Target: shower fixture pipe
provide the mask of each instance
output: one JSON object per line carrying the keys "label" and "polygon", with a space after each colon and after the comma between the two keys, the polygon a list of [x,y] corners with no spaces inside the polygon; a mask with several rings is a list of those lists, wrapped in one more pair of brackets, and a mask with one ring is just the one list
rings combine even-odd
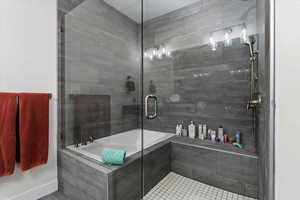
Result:
{"label": "shower fixture pipe", "polygon": [[[250,56],[250,93],[250,100],[248,101],[247,108],[248,110],[254,108],[262,102],[262,100],[261,96],[257,94],[256,87],[256,83],[258,79],[257,73],[255,69],[256,60],[256,56],[258,53],[259,52],[255,52],[253,48],[253,45],[255,41],[252,40],[251,42],[250,40],[246,42],[246,44],[249,48]],[[256,95],[258,96],[255,96]]]}
{"label": "shower fixture pipe", "polygon": [[254,38],[252,41],[248,40],[245,44],[249,47],[250,57],[250,99],[247,104],[247,110],[250,110],[251,108],[252,114],[252,135],[255,136],[256,130],[256,119],[257,109],[257,105],[261,104],[262,100],[262,96],[257,93],[257,89],[256,85],[258,80],[257,69],[255,71],[256,57],[258,53],[259,52],[255,52],[253,48],[254,41]]}

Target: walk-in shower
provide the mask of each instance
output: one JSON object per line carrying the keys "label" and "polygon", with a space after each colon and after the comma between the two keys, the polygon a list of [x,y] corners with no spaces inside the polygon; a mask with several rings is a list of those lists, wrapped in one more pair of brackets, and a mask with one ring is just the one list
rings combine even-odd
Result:
{"label": "walk-in shower", "polygon": [[268,66],[265,59],[267,55],[265,29],[267,16],[263,8],[265,1],[246,0],[77,0],[58,0],[59,38],[60,133],[59,176],[61,193],[73,200],[92,199],[114,200],[161,199],[169,200],[252,199],[266,199],[267,189],[264,184],[265,178],[262,171],[266,169],[265,162],[261,160],[266,142],[266,114],[268,90]]}

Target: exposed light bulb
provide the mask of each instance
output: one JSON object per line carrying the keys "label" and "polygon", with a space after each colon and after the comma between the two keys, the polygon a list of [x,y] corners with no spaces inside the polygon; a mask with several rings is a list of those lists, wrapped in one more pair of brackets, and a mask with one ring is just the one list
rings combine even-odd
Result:
{"label": "exposed light bulb", "polygon": [[172,52],[171,51],[167,51],[166,54],[167,57],[171,57],[172,56]]}
{"label": "exposed light bulb", "polygon": [[212,51],[216,51],[217,45],[217,44],[212,36],[209,38],[209,40],[210,46],[212,50]]}
{"label": "exposed light bulb", "polygon": [[171,57],[171,52],[163,45],[158,46],[160,47],[154,47],[147,50],[145,50],[144,55],[145,57],[151,59],[149,60],[157,59],[161,59],[165,57]]}
{"label": "exposed light bulb", "polygon": [[231,41],[229,32],[227,32],[224,34],[225,42],[225,47],[227,47],[231,45]]}
{"label": "exposed light bulb", "polygon": [[165,55],[167,54],[167,51],[165,47],[162,47],[162,54]]}
{"label": "exposed light bulb", "polygon": [[155,56],[157,55],[157,50],[155,49],[152,50],[152,55]]}

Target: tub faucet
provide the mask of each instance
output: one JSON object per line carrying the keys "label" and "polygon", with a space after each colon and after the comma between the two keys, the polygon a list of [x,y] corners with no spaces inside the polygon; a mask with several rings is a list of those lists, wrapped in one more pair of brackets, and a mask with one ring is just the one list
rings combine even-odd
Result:
{"label": "tub faucet", "polygon": [[81,145],[87,145],[87,141],[85,136],[81,136]]}
{"label": "tub faucet", "polygon": [[94,138],[91,136],[89,136],[89,140],[87,140],[91,143],[95,142],[94,141]]}
{"label": "tub faucet", "polygon": [[94,138],[91,136],[86,137],[88,136],[81,136],[81,145],[87,145],[89,143],[93,143],[94,142]]}

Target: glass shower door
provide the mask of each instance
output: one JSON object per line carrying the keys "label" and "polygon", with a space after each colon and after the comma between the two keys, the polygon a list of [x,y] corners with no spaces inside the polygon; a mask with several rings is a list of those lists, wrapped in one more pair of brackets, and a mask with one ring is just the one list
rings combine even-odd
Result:
{"label": "glass shower door", "polygon": [[[61,141],[65,149],[69,150],[84,158],[94,162],[111,171],[110,179],[114,184],[107,184],[108,189],[102,188],[104,193],[109,192],[111,199],[141,199],[142,194],[141,179],[142,175],[141,154],[142,150],[141,109],[141,50],[140,45],[141,1],[105,0],[90,0],[70,1],[62,0],[58,2],[60,7],[59,14],[60,25],[59,40],[60,44],[59,55],[60,60],[59,64],[60,68],[59,74],[60,84],[62,127],[64,134]],[[110,158],[111,152],[122,152],[121,156]],[[81,173],[71,175],[82,180]],[[97,179],[92,174],[86,175],[90,179]],[[91,185],[92,191],[102,192]],[[126,159],[123,161],[123,152],[126,152]],[[131,180],[130,185],[125,181]]]}
{"label": "glass shower door", "polygon": [[[173,0],[159,1],[143,0],[142,42],[143,58],[143,86],[144,114],[142,122],[143,136],[143,179],[144,199],[174,199],[176,195],[179,199],[182,192],[190,192],[195,185],[184,185],[186,179],[207,184],[234,192],[255,197],[257,186],[257,168],[255,159],[256,153],[256,139],[252,132],[252,117],[246,106],[249,99],[250,83],[249,59],[251,54],[248,46],[244,44],[251,38],[253,48],[257,47],[258,43],[256,27],[256,10],[257,6],[255,0],[193,0],[185,1]],[[237,148],[229,143],[235,141],[237,145],[242,144],[242,148]],[[242,135],[242,142],[235,138],[239,131]],[[239,157],[231,157],[232,154],[247,155]],[[176,133],[177,126],[181,124],[181,131]],[[225,135],[229,142],[224,142]],[[206,135],[201,139],[203,131]],[[183,191],[181,187],[186,187]]]}

